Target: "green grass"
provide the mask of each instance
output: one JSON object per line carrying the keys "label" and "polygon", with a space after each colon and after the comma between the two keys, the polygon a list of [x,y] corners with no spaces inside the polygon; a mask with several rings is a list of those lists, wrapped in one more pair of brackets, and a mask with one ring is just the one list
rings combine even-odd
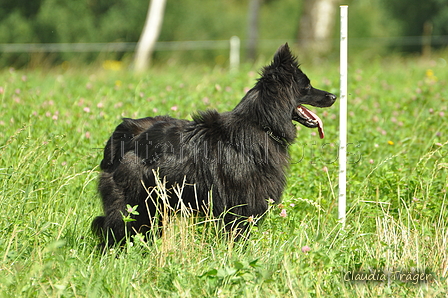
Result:
{"label": "green grass", "polygon": [[[0,72],[0,283],[0,297],[327,297],[385,297],[394,296],[443,297],[448,290],[447,135],[448,68],[438,59],[427,61],[418,59],[393,57],[351,62],[349,78],[349,126],[348,211],[346,227],[342,228],[337,219],[337,178],[338,106],[318,111],[325,123],[326,138],[320,141],[315,131],[301,126],[296,144],[291,146],[291,166],[282,205],[272,207],[262,225],[253,227],[252,236],[248,242],[227,242],[218,234],[214,221],[182,216],[172,218],[163,237],[150,244],[137,241],[121,250],[113,249],[102,255],[96,248],[98,241],[90,231],[91,220],[102,212],[96,189],[99,164],[105,142],[122,117],[143,117],[158,114],[187,118],[192,111],[210,108],[225,111],[233,108],[257,77],[257,67],[244,65],[239,72],[231,73],[221,69],[177,65],[157,68],[142,76],[136,76],[124,70],[114,72],[94,68],[42,71],[18,71],[5,69]],[[391,275],[388,282],[346,282],[347,273],[369,270],[428,273],[432,280],[426,283],[400,282]],[[334,63],[312,65],[302,62],[303,68],[316,87],[338,93],[338,66]],[[286,217],[279,216],[282,209],[286,209]]]}

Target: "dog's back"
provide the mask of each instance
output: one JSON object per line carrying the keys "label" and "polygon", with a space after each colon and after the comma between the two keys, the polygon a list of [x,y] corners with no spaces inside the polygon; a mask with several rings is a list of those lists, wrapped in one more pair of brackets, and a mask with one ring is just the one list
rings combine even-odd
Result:
{"label": "dog's back", "polygon": [[143,133],[149,129],[158,122],[163,122],[177,120],[168,116],[157,116],[155,117],[149,117],[137,119],[123,118],[123,122],[117,126],[115,130],[105,146],[103,159],[100,164],[101,170],[108,172],[113,171],[119,164],[125,152],[125,148],[129,150],[131,142],[142,133]]}

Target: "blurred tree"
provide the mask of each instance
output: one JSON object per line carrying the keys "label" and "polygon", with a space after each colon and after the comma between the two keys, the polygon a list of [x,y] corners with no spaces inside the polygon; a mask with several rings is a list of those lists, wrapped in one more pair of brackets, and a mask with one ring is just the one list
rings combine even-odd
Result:
{"label": "blurred tree", "polygon": [[42,0],[32,0],[34,1],[26,0],[17,0],[13,1],[9,0],[0,0],[0,17],[2,18],[11,13],[15,11],[19,11],[25,18],[30,18],[34,17],[37,13],[41,4]]}
{"label": "blurred tree", "polygon": [[134,62],[135,71],[139,72],[144,71],[148,68],[153,50],[160,33],[162,24],[166,0],[152,0],[148,9],[146,22],[137,46]]}
{"label": "blurred tree", "polygon": [[319,55],[328,53],[331,49],[331,42],[336,13],[337,4],[340,0],[304,0],[304,7],[300,19],[299,24],[298,45],[306,52],[311,52]]}
{"label": "blurred tree", "polygon": [[[448,35],[448,0],[427,0],[423,1],[417,0],[396,0],[392,1],[388,0],[383,0],[384,6],[392,17],[400,22],[401,34],[407,36],[423,36],[430,26],[434,35]],[[406,46],[407,50],[417,51],[421,49],[421,45]]]}
{"label": "blurred tree", "polygon": [[259,16],[260,8],[262,0],[249,0],[248,16],[248,20],[247,41],[248,39],[247,46],[247,58],[250,60],[255,60],[256,56],[256,50],[259,32]]}
{"label": "blurred tree", "polygon": [[114,6],[120,2],[119,0],[87,0],[87,6],[89,7],[93,14],[98,15],[102,15],[106,13],[110,8]]}

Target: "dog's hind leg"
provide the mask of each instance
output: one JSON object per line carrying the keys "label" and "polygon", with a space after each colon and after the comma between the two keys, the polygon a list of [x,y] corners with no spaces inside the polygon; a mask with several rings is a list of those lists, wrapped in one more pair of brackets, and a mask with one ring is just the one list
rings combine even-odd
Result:
{"label": "dog's hind leg", "polygon": [[91,227],[93,234],[99,237],[103,237],[104,235],[104,226],[105,216],[99,216],[95,217],[91,225]]}
{"label": "dog's hind leg", "polygon": [[108,246],[110,246],[121,241],[125,236],[125,223],[122,217],[126,215],[126,199],[123,193],[116,184],[113,178],[113,173],[107,173],[103,172],[100,177],[99,190],[103,200],[103,207],[105,214],[105,216],[96,217],[92,223],[92,228],[93,232],[103,238]]}

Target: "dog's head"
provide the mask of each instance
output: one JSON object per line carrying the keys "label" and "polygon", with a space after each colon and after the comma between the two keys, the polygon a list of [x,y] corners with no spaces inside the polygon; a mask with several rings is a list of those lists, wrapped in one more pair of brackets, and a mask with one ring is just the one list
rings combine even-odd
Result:
{"label": "dog's head", "polygon": [[302,105],[309,105],[317,107],[329,107],[335,102],[336,96],[328,92],[314,88],[310,83],[309,78],[302,72],[296,59],[292,54],[287,43],[279,48],[275,54],[272,63],[264,68],[261,80],[266,80],[265,84],[270,85],[269,89],[274,92],[283,93],[282,97],[287,97],[289,101],[289,105],[291,116],[291,120],[298,122],[307,127],[312,128],[318,128],[320,137],[324,138],[323,122],[317,115]]}

